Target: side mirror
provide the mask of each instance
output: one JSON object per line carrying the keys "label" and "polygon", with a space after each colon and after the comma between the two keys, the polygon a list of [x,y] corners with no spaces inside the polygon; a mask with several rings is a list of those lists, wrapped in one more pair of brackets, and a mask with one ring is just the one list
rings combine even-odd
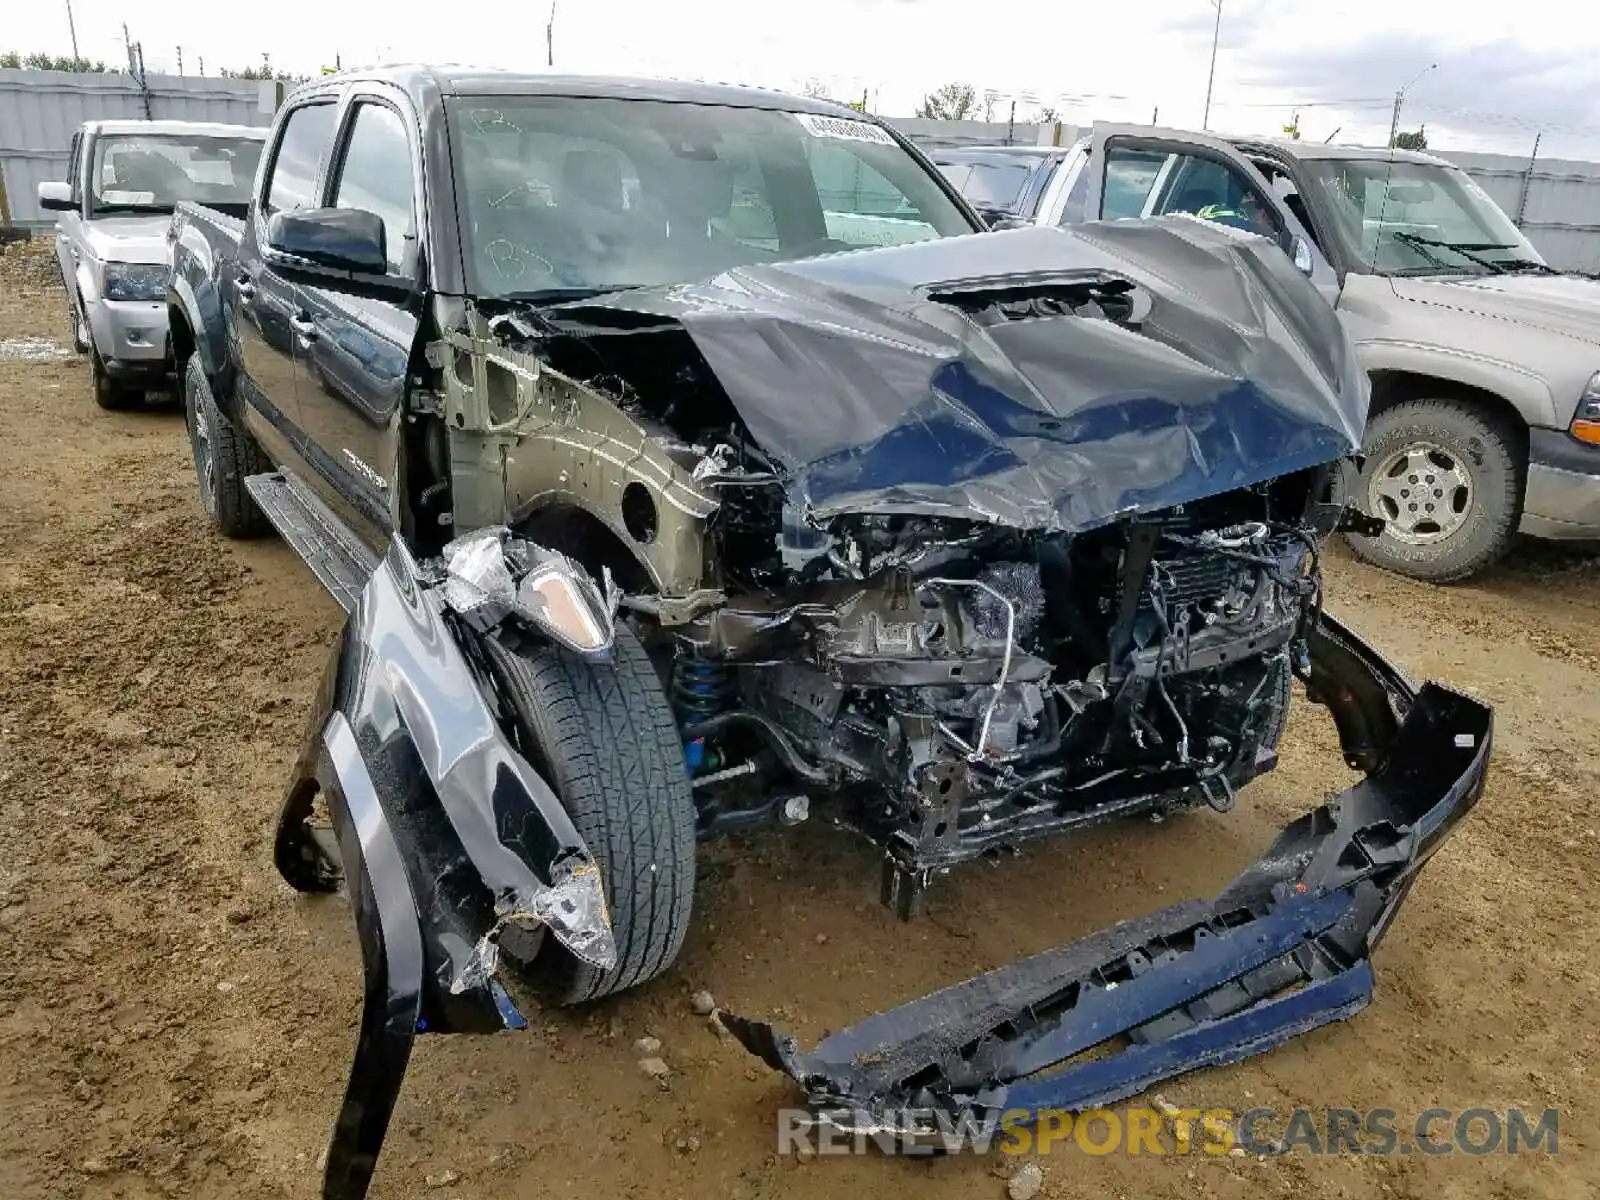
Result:
{"label": "side mirror", "polygon": [[1309,278],[1314,274],[1314,256],[1310,246],[1306,239],[1299,235],[1294,235],[1291,244],[1291,255],[1294,265],[1301,273]]}
{"label": "side mirror", "polygon": [[1010,213],[1003,209],[984,206],[975,206],[979,216],[984,222],[988,229],[992,231],[1025,227],[1032,223],[1027,220]]}
{"label": "side mirror", "polygon": [[380,217],[364,210],[341,208],[288,209],[271,215],[267,230],[267,249],[277,255],[306,264],[367,275],[385,275],[388,269],[384,226]]}
{"label": "side mirror", "polygon": [[62,181],[45,181],[39,183],[37,189],[38,204],[42,210],[57,211],[73,211],[77,206],[72,199],[70,183]]}

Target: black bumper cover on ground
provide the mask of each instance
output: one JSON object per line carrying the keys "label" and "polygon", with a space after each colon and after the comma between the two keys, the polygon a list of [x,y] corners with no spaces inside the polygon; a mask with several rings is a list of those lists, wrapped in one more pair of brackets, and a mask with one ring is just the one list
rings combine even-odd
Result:
{"label": "black bumper cover on ground", "polygon": [[[748,1049],[798,1082],[826,1124],[860,1133],[918,1135],[1007,1112],[1090,1109],[1139,1093],[1158,1080],[1255,1054],[1361,1009],[1373,994],[1370,955],[1423,864],[1481,794],[1490,750],[1492,713],[1485,705],[1435,683],[1414,691],[1374,650],[1326,615],[1313,642],[1309,692],[1332,709],[1350,765],[1367,769],[1366,778],[1284,829],[1268,851],[1213,900],[1184,902],[934,993],[830,1035],[809,1053],[767,1025],[724,1013],[723,1021]],[[927,1123],[944,1113],[958,1124]]]}
{"label": "black bumper cover on ground", "polygon": [[[1313,641],[1307,692],[1333,710],[1347,761],[1368,778],[1284,830],[1270,851],[1215,900],[1182,904],[926,997],[831,1036],[809,1055],[766,1025],[724,1015],[743,1044],[800,1082],[815,1103],[873,1115],[913,1106],[963,1112],[992,1108],[1082,1108],[1132,1094],[1164,1076],[1243,1057],[1361,1008],[1372,988],[1369,954],[1422,863],[1480,794],[1489,753],[1491,710],[1434,683],[1415,691],[1365,643],[1326,615]],[[498,976],[493,940],[508,920],[532,915],[569,950],[598,963],[614,950],[592,858],[552,791],[508,742],[438,597],[397,542],[363,591],[329,667],[285,803],[275,851],[280,873],[301,891],[329,891],[347,880],[364,958],[365,997],[357,1048],[329,1150],[323,1188],[325,1200],[360,1200],[366,1193],[418,1032],[491,1032],[524,1024]],[[1118,1053],[1038,1079],[1038,1072],[1120,1036],[1129,1044]],[[331,840],[313,826],[313,802],[320,796],[332,820]]]}

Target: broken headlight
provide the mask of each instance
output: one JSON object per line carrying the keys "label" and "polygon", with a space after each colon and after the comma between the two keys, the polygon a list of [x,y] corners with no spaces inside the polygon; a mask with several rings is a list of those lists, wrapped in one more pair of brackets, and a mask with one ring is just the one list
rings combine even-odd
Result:
{"label": "broken headlight", "polygon": [[105,299],[116,301],[160,301],[166,296],[168,270],[164,264],[137,264],[108,262],[103,266],[102,281],[102,294]]}
{"label": "broken headlight", "polygon": [[443,591],[446,603],[472,625],[484,632],[508,617],[518,618],[549,638],[586,657],[604,657],[610,653],[613,639],[614,597],[604,596],[580,565],[565,556],[510,534],[504,527],[475,531],[445,545]]}

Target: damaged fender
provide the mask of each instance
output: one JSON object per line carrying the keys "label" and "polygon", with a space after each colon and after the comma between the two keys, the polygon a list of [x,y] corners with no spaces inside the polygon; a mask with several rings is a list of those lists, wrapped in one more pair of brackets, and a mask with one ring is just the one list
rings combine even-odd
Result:
{"label": "damaged fender", "polygon": [[[330,892],[347,880],[364,959],[364,1003],[355,1057],[328,1153],[323,1189],[325,1200],[357,1200],[366,1194],[417,1033],[491,1033],[526,1024],[498,976],[499,939],[509,926],[547,931],[577,957],[605,970],[615,964],[616,953],[598,867],[552,790],[508,741],[447,616],[443,588],[431,585],[397,538],[360,596],[330,661],[289,788],[276,837],[275,862],[285,880],[302,892]],[[332,828],[318,826],[313,806],[321,799]]]}
{"label": "damaged fender", "polygon": [[1006,1110],[1092,1109],[1139,1093],[1161,1079],[1263,1052],[1298,1034],[1357,1013],[1373,994],[1372,952],[1425,861],[1481,795],[1490,752],[1492,709],[1431,681],[1417,690],[1351,630],[1325,614],[1311,642],[1307,695],[1331,708],[1348,764],[1367,771],[1365,778],[1286,827],[1268,850],[1215,899],[1186,901],[936,992],[828,1036],[810,1053],[768,1025],[723,1013],[724,1024],[744,1046],[801,1085],[822,1122],[866,1135],[889,1132],[914,1143],[932,1136],[937,1118],[995,1120]]}

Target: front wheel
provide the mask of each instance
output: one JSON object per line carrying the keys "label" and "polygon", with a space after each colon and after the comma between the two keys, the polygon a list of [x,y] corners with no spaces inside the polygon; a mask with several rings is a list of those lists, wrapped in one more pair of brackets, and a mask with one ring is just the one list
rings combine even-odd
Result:
{"label": "front wheel", "polygon": [[124,411],[137,406],[142,400],[142,391],[111,378],[100,355],[91,343],[88,348],[91,366],[95,403],[104,411]]}
{"label": "front wheel", "polygon": [[1376,538],[1348,535],[1353,552],[1366,561],[1412,577],[1439,583],[1463,580],[1495,563],[1509,547],[1520,517],[1524,470],[1516,432],[1505,423],[1473,407],[1449,400],[1421,400],[1402,403],[1383,411],[1368,424],[1360,472],[1345,482],[1347,496],[1387,523],[1384,532]]}
{"label": "front wheel", "polygon": [[695,810],[676,724],[658,676],[644,648],[629,628],[618,626],[613,662],[593,664],[559,647],[543,645],[516,652],[491,636],[481,641],[494,684],[509,708],[519,750],[550,784],[599,866],[616,943],[617,965],[605,972],[579,962],[551,938],[543,939],[536,956],[539,971],[560,1004],[576,1004],[642,984],[669,968],[679,952],[690,918],[695,880]]}

